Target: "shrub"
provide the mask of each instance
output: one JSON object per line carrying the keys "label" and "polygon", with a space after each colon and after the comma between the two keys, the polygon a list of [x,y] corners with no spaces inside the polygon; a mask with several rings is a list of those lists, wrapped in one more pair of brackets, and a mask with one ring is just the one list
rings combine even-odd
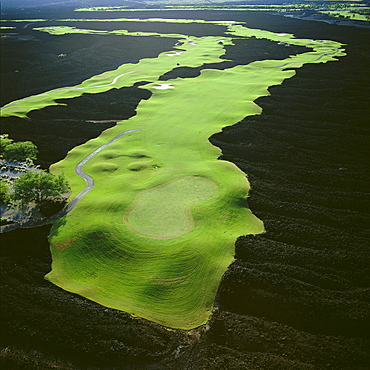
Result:
{"label": "shrub", "polygon": [[15,179],[13,188],[14,192],[11,196],[12,201],[23,206],[31,202],[36,202],[36,204],[40,205],[44,202],[49,201],[58,201],[61,195],[69,189],[68,184],[63,175],[56,176],[44,171],[29,171],[20,175],[20,178]]}
{"label": "shrub", "polygon": [[4,134],[0,136],[0,154],[3,155],[5,150],[7,146],[13,143],[13,140],[9,138],[7,134]]}
{"label": "shrub", "polygon": [[10,186],[9,185],[7,181],[1,179],[0,182],[0,202],[1,204],[8,203],[9,197]]}
{"label": "shrub", "polygon": [[38,151],[36,145],[29,141],[26,141],[22,142],[18,142],[9,144],[5,147],[4,152],[4,157],[10,160],[17,161],[24,161],[28,158],[34,160],[38,157],[37,156]]}

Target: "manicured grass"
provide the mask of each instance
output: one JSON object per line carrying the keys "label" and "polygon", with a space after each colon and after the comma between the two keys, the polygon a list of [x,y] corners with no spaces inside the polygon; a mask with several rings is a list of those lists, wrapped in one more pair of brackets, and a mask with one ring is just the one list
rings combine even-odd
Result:
{"label": "manicured grass", "polygon": [[368,13],[368,15],[362,14],[348,10],[338,10],[324,11],[320,11],[320,13],[324,13],[330,15],[330,16],[340,18],[340,17],[344,18],[348,18],[353,20],[357,20],[368,21],[370,20],[369,16],[370,14],[369,8],[359,8],[362,9],[367,9]]}
{"label": "manicured grass", "polygon": [[[191,206],[211,198],[215,194],[216,190],[215,184],[198,177],[187,177],[180,178],[160,186],[140,193],[134,203],[133,207],[127,212],[126,219],[127,224],[135,231],[147,236],[158,238],[165,238],[176,237],[190,231],[194,226],[193,219],[190,210]],[[144,167],[136,167],[135,170],[144,170]]]}
{"label": "manicured grass", "polygon": [[[125,135],[94,156],[83,168],[94,179],[95,186],[68,215],[55,222],[51,232],[52,270],[46,278],[66,290],[79,294],[109,307],[119,309],[173,328],[191,329],[205,323],[211,314],[216,293],[222,276],[233,259],[235,239],[241,235],[262,233],[264,229],[262,222],[251,213],[246,202],[249,186],[245,174],[233,164],[217,159],[221,153],[219,149],[211,145],[208,138],[226,126],[234,124],[249,115],[259,114],[261,110],[253,101],[261,96],[268,95],[267,87],[281,83],[296,74],[291,68],[305,64],[326,62],[344,54],[338,42],[295,39],[293,35],[250,29],[237,25],[229,25],[230,37],[182,37],[184,44],[153,59],[144,59],[135,65],[128,64],[85,81],[75,87],[53,90],[50,94],[38,95],[36,101],[50,106],[54,99],[104,91],[114,87],[130,86],[136,82],[149,81],[144,87],[152,92],[151,98],[140,103],[137,109],[137,115],[104,132],[98,137],[72,150],[65,159],[50,168],[55,173],[64,172],[72,187],[72,197],[84,188],[84,181],[74,173],[75,167],[83,158],[121,132],[142,129]],[[167,89],[158,76],[178,66],[199,66],[205,63],[222,62],[223,46],[232,42],[231,37],[253,37],[312,47],[314,51],[280,60],[259,61],[223,70],[206,69],[196,78],[166,80]],[[22,112],[33,109],[35,103],[26,99]],[[114,86],[108,84],[115,80]]]}
{"label": "manicured grass", "polygon": [[[54,100],[81,96],[84,93],[95,93],[107,91],[111,89],[131,86],[138,81],[153,81],[166,72],[178,66],[196,67],[206,63],[223,62],[219,58],[223,53],[223,46],[232,44],[232,39],[222,37],[222,44],[219,43],[220,37],[210,37],[198,38],[175,34],[166,34],[135,32],[129,32],[125,30],[105,31],[85,30],[67,26],[60,26],[56,27],[44,27],[35,29],[57,35],[61,35],[69,33],[86,33],[103,35],[116,34],[135,36],[146,36],[171,37],[184,43],[180,46],[174,46],[174,53],[162,53],[155,59],[143,59],[137,64],[125,64],[113,71],[109,71],[86,80],[79,85],[61,88],[9,103],[0,109],[0,116],[4,117],[11,116],[25,117],[30,110],[40,109],[47,106],[61,105]],[[296,57],[306,61],[319,53],[329,52],[341,47],[340,43],[331,41],[320,42],[306,39],[296,39],[292,34],[278,34],[267,31],[247,28],[237,23],[221,21],[217,22],[198,20],[186,20],[182,19],[173,21],[183,23],[192,22],[207,23],[227,25],[231,36],[238,37],[253,37],[285,42],[295,45],[312,47],[314,51],[310,56],[306,53]],[[164,20],[153,17],[152,22],[170,22],[173,20]],[[335,58],[329,56],[322,58],[321,63]],[[122,17],[121,22],[131,20]],[[168,57],[172,54],[177,54],[172,56],[170,61]],[[337,56],[346,55],[338,52]],[[181,54],[175,53],[181,49]]]}
{"label": "manicured grass", "polygon": [[112,34],[116,35],[139,36],[157,36],[175,38],[181,38],[185,36],[178,34],[161,34],[154,32],[142,32],[138,31],[136,32],[132,32],[125,30],[118,30],[108,31],[102,30],[80,29],[75,27],[67,26],[59,26],[57,27],[42,27],[34,28],[34,30],[39,31],[46,32],[54,35],[75,34],[77,33],[82,34],[92,34],[103,35]]}
{"label": "manicured grass", "polygon": [[[153,36],[174,37],[174,45],[178,39],[183,43],[181,46],[174,46],[174,50],[162,53],[156,58],[149,58],[143,59],[135,64],[124,64],[113,71],[108,71],[84,81],[79,85],[55,89],[44,93],[31,96],[8,104],[1,108],[0,113],[1,117],[13,116],[24,117],[32,110],[39,109],[49,106],[62,104],[55,101],[56,99],[71,98],[80,96],[84,93],[95,93],[107,91],[113,88],[119,88],[131,86],[136,82],[141,81],[156,81],[163,74],[179,65],[186,66],[196,67],[206,63],[224,62],[219,58],[224,52],[223,46],[232,44],[231,38],[224,38],[223,44],[218,43],[219,37],[209,37],[203,38],[189,37],[177,34],[165,35],[153,34]],[[40,28],[39,30],[53,34],[78,33],[90,33],[109,34],[104,31],[84,30],[67,27],[56,27]],[[134,32],[133,36],[148,36],[148,33],[138,32]],[[116,34],[128,34],[126,30],[108,32]],[[171,55],[181,50],[182,54]]]}

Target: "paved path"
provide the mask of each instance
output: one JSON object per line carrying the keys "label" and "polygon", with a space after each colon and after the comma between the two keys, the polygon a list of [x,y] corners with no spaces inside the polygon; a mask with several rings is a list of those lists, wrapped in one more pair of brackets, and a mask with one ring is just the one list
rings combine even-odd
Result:
{"label": "paved path", "polygon": [[77,165],[75,169],[76,174],[81,177],[85,180],[86,184],[85,188],[77,195],[73,198],[71,202],[62,210],[58,213],[48,218],[26,221],[28,222],[5,225],[0,227],[0,233],[10,231],[19,228],[29,228],[42,225],[56,220],[60,218],[69,212],[75,207],[82,197],[86,195],[94,186],[94,180],[87,174],[83,170],[83,166],[92,158],[97,154],[104,149],[109,145],[117,140],[126,134],[143,130],[141,129],[134,129],[125,131],[119,134],[95,150],[86,157],[80,162]]}
{"label": "paved path", "polygon": [[[63,215],[67,213],[73,209],[80,199],[90,191],[94,185],[94,180],[88,175],[83,171],[83,166],[92,158],[97,154],[104,149],[109,145],[117,140],[121,137],[127,134],[133,132],[140,131],[143,129],[135,129],[133,130],[129,130],[121,133],[109,141],[98,148],[86,157],[79,163],[77,165],[75,169],[75,173],[86,181],[86,185],[84,189],[69,203],[65,209],[60,212],[64,212]],[[58,218],[62,216],[56,217]]]}

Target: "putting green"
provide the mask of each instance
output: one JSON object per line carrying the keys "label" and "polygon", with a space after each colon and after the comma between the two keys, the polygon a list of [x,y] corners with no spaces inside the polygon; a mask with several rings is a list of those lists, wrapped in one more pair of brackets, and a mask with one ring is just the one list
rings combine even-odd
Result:
{"label": "putting green", "polygon": [[180,236],[190,231],[194,224],[190,209],[191,206],[211,198],[215,194],[216,186],[212,183],[201,178],[191,177],[177,179],[150,190],[140,193],[132,208],[125,217],[126,221],[132,229],[146,236],[157,238],[170,238]]}
{"label": "putting green", "polygon": [[[293,35],[250,29],[236,24],[228,23],[229,37],[181,37],[182,45],[151,59],[143,59],[135,65],[129,64],[91,78],[74,87],[58,89],[10,104],[3,108],[3,115],[20,115],[38,107],[56,104],[54,99],[104,91],[134,84],[141,81],[149,81],[144,87],[152,92],[151,98],[140,102],[137,109],[137,115],[105,131],[98,137],[70,151],[65,159],[51,167],[53,173],[64,172],[72,187],[72,198],[84,188],[84,181],[74,173],[76,165],[92,152],[122,132],[129,132],[92,157],[84,166],[84,171],[94,179],[95,185],[80,201],[72,211],[54,223],[50,237],[52,257],[52,270],[45,278],[64,289],[81,295],[109,307],[119,309],[173,328],[191,329],[205,323],[212,312],[214,300],[222,276],[234,258],[234,244],[238,236],[264,232],[263,223],[252,214],[245,201],[250,187],[245,175],[233,164],[217,159],[221,154],[220,149],[211,145],[208,138],[226,126],[235,124],[246,116],[258,114],[262,111],[254,102],[258,97],[268,95],[268,86],[280,84],[287,78],[293,77],[296,69],[306,63],[323,63],[345,55],[339,42],[295,39]],[[223,61],[224,45],[233,43],[231,37],[253,37],[311,47],[312,51],[280,60],[259,61],[223,70],[204,69],[198,77],[186,79],[178,78],[164,82],[159,80],[159,76],[179,65],[193,67]]]}

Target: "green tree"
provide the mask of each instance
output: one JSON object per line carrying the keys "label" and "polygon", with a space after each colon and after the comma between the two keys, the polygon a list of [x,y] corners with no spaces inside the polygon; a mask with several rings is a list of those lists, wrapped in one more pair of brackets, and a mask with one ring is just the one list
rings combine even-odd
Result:
{"label": "green tree", "polygon": [[12,143],[6,146],[4,152],[4,157],[10,160],[19,161],[23,161],[29,158],[33,160],[36,160],[38,151],[36,145],[29,141],[23,141],[25,142],[20,142]]}
{"label": "green tree", "polygon": [[13,140],[9,138],[8,139],[8,134],[2,134],[4,135],[0,135],[0,155],[4,155],[5,148],[9,145],[13,143]]}
{"label": "green tree", "polygon": [[57,201],[63,193],[67,192],[69,188],[66,180],[63,175],[56,176],[44,171],[28,171],[20,176],[20,177],[14,180],[13,185],[13,192],[11,195],[11,200],[23,206],[31,202],[35,202],[38,206],[44,202],[49,201]]}
{"label": "green tree", "polygon": [[6,180],[0,180],[0,204],[8,203],[9,197],[10,186],[9,185]]}

